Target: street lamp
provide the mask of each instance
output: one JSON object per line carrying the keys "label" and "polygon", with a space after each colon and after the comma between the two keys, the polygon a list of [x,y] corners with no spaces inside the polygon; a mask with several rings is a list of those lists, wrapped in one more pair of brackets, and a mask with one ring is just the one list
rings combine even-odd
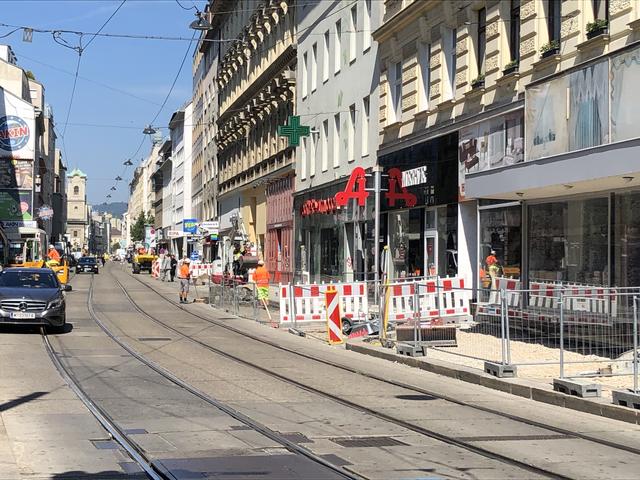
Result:
{"label": "street lamp", "polygon": [[132,166],[133,164],[130,159],[127,159],[123,164],[123,165],[128,166]]}
{"label": "street lamp", "polygon": [[113,185],[110,189],[111,191],[115,191],[116,189],[115,185],[114,187]]}
{"label": "street lamp", "polygon": [[209,21],[205,17],[203,13],[197,10],[195,14],[197,19],[190,23],[189,28],[199,31],[205,31],[213,29],[213,27]]}
{"label": "street lamp", "polygon": [[122,177],[118,176],[114,179],[117,181],[121,181],[122,179]]}
{"label": "street lamp", "polygon": [[143,133],[144,134],[146,134],[151,135],[157,133],[157,130],[150,125],[148,125],[144,128]]}

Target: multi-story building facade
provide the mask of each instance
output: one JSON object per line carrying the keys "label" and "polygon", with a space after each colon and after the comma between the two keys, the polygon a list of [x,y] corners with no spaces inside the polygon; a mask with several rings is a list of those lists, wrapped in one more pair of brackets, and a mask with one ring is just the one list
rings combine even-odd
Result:
{"label": "multi-story building facade", "polygon": [[386,1],[385,23],[373,35],[380,44],[380,139],[379,162],[385,169],[399,168],[395,188],[400,181],[415,202],[386,207],[387,236],[391,254],[391,275],[400,276],[425,271],[442,275],[456,273],[478,285],[488,253],[494,249],[506,275],[528,282],[537,279],[572,282],[598,286],[626,286],[640,283],[640,239],[633,207],[640,201],[638,151],[636,96],[633,92],[640,54],[637,44],[640,14],[637,3],[625,0],[579,2],[554,0],[425,2]]}
{"label": "multi-story building facade", "polygon": [[54,164],[54,183],[52,204],[53,210],[52,226],[51,237],[53,241],[63,241],[67,228],[67,190],[66,185],[67,177],[66,173],[67,169],[63,161],[62,154],[59,149],[55,149],[54,153],[55,157]]}
{"label": "multi-story building facade", "polygon": [[154,219],[154,223],[156,234],[156,243],[159,249],[170,249],[170,240],[168,233],[173,227],[172,221],[174,205],[172,191],[172,163],[171,154],[172,148],[170,139],[163,142],[158,152],[158,156],[154,164],[155,170],[151,175],[154,199],[153,203],[155,215]]}
{"label": "multi-story building facade", "polygon": [[[292,245],[291,213],[284,218],[275,213],[279,210],[267,208],[270,196],[293,195],[293,167],[294,149],[288,145],[286,138],[277,136],[277,126],[286,124],[288,117],[294,113],[296,56],[295,27],[295,6],[289,2],[271,0],[260,3],[247,1],[236,3],[233,11],[219,14],[220,37],[237,41],[222,43],[217,71],[219,110],[215,140],[217,148],[218,176],[218,204],[221,236],[226,240],[222,258],[228,260],[233,244],[240,239],[249,252],[265,258],[268,268],[276,278],[291,271],[291,249],[278,251],[278,245]],[[273,188],[268,187],[274,184],[280,185]]]}
{"label": "multi-story building facade", "polygon": [[77,251],[88,248],[88,231],[89,221],[87,200],[86,196],[87,176],[80,169],[75,169],[68,174],[67,193],[67,228],[66,233],[73,250]]}
{"label": "multi-story building facade", "polygon": [[141,163],[134,171],[133,177],[129,185],[130,191],[128,210],[128,215],[131,222],[135,223],[136,219],[143,213],[147,216],[155,217],[154,201],[155,197],[152,182],[152,175],[156,168],[156,163],[160,149],[164,141],[161,133],[156,133],[152,138],[152,147],[147,157],[142,159]]}
{"label": "multi-story building facade", "polygon": [[295,184],[295,201],[284,208],[287,213],[293,208],[295,215],[295,272],[313,281],[364,279],[373,270],[374,208],[374,196],[370,194],[363,207],[353,198],[342,208],[338,208],[334,199],[336,193],[344,190],[354,168],[362,168],[370,172],[376,164],[378,140],[378,91],[377,44],[372,41],[371,31],[381,25],[383,4],[377,1],[361,0],[347,4],[341,2],[319,2],[298,7],[298,26],[296,112],[304,125],[311,127],[311,135],[302,138],[296,153]]}
{"label": "multi-story building facade", "polygon": [[[174,112],[169,123],[171,147],[171,194],[173,198],[173,210],[171,214],[172,231],[183,232],[183,219],[193,219],[192,198],[192,168],[193,154],[192,135],[193,113],[192,103],[190,102],[182,109]],[[172,238],[171,251],[181,256],[187,253],[186,239],[181,236]]]}

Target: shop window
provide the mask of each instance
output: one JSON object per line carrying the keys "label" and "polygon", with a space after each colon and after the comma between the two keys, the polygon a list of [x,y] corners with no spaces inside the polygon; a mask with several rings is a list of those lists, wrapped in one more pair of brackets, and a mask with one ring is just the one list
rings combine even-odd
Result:
{"label": "shop window", "polygon": [[522,230],[522,208],[518,205],[513,206],[480,210],[480,240],[479,251],[480,273],[480,284],[484,288],[488,288],[490,284],[489,266],[486,260],[493,250],[498,261],[497,275],[517,279],[521,278]]}
{"label": "shop window", "polygon": [[389,277],[392,278],[400,278],[416,276],[422,276],[424,267],[423,247],[424,237],[424,209],[412,209],[393,212],[389,213],[389,243],[391,259]]}
{"label": "shop window", "polygon": [[555,281],[600,286],[606,286],[608,282],[608,255],[609,215],[608,198],[592,198],[549,203],[528,206],[528,223],[529,281]]}
{"label": "shop window", "polygon": [[486,8],[481,8],[478,12],[478,16],[477,41],[477,70],[479,75],[484,73],[484,69],[486,46]]}
{"label": "shop window", "polygon": [[324,228],[320,230],[320,265],[321,275],[324,277],[336,277],[342,275],[342,270],[340,266],[340,258],[341,252],[339,239],[341,236],[338,231],[338,226],[330,228]]}
{"label": "shop window", "polygon": [[640,192],[632,192],[634,193],[616,194],[614,199],[613,224],[613,238],[614,246],[613,250],[614,268],[614,286],[625,287],[635,287],[640,286],[640,217],[636,214],[640,209]]}
{"label": "shop window", "polygon": [[451,204],[444,206],[438,207],[437,212],[438,248],[438,275],[442,277],[447,276],[457,276],[458,268],[457,233],[458,215],[458,204]]}
{"label": "shop window", "polygon": [[553,41],[560,42],[561,22],[561,0],[547,0],[546,11],[546,17],[549,42]]}

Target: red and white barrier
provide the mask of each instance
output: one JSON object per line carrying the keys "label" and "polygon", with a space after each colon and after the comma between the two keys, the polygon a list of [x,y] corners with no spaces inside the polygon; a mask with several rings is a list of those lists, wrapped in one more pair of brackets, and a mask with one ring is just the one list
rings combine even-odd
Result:
{"label": "red and white barrier", "polygon": [[521,292],[521,281],[519,280],[501,277],[496,277],[492,279],[492,290],[491,290],[488,303],[492,305],[500,305],[502,300],[502,291],[504,290],[506,301],[508,307],[522,307],[521,300],[522,299]]}
{"label": "red and white barrier", "polygon": [[152,266],[151,273],[152,277],[157,279],[160,275],[160,262],[159,260],[155,260],[152,262]]}
{"label": "red and white barrier", "polygon": [[213,274],[213,264],[211,263],[203,264],[205,263],[190,263],[189,270],[192,277],[208,276]]}
{"label": "red and white barrier", "polygon": [[365,321],[368,317],[368,304],[366,284],[359,282],[354,283],[318,284],[291,285],[285,284],[279,284],[280,300],[280,323],[288,323],[299,322],[303,323],[323,321],[326,317],[325,293],[330,285],[337,290],[340,301],[341,312],[344,317],[351,319]]}
{"label": "red and white barrier", "polygon": [[342,316],[340,306],[340,296],[337,289],[333,285],[329,285],[326,289],[325,294],[325,301],[327,316],[327,326],[328,340],[330,344],[339,344],[343,343],[342,322]]}
{"label": "red and white barrier", "polygon": [[459,277],[442,278],[411,283],[400,283],[387,286],[385,298],[385,322],[393,321],[402,323],[414,317],[415,311],[414,304],[417,300],[419,308],[419,317],[421,321],[430,321],[439,320],[445,324],[455,323],[460,324],[473,321],[470,311],[471,290],[465,288],[464,278]]}

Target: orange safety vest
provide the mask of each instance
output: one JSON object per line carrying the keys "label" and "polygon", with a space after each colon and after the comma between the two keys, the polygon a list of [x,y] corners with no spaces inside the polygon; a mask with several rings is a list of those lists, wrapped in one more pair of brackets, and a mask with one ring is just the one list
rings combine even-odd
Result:
{"label": "orange safety vest", "polygon": [[60,256],[60,255],[56,249],[50,249],[47,254],[47,256],[50,260],[54,260],[59,262],[61,257]]}
{"label": "orange safety vest", "polygon": [[262,266],[258,266],[255,271],[253,275],[253,279],[255,283],[256,283],[258,287],[268,287],[269,285],[270,275],[266,267]]}
{"label": "orange safety vest", "polygon": [[188,279],[190,274],[189,269],[189,265],[185,263],[183,263],[180,268],[179,275],[180,278],[184,279]]}

